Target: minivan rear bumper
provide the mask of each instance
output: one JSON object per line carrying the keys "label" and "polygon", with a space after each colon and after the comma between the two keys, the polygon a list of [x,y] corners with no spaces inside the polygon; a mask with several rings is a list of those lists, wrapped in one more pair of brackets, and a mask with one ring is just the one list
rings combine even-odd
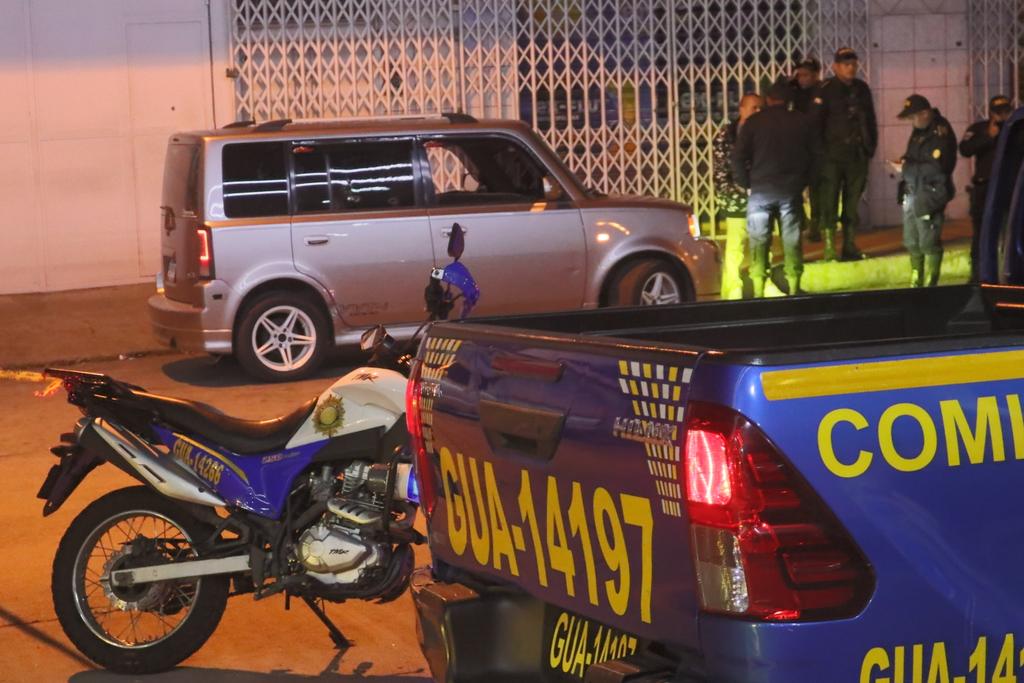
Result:
{"label": "minivan rear bumper", "polygon": [[185,351],[203,352],[213,354],[230,354],[232,350],[232,337],[230,325],[225,325],[224,317],[221,305],[215,308],[197,306],[169,299],[161,292],[150,297],[148,301],[149,316],[154,334],[160,342],[168,346]]}

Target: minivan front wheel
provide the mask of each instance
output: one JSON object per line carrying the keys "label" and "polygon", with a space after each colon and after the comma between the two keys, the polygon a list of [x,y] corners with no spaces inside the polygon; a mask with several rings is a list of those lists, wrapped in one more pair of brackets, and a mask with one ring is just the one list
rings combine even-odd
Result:
{"label": "minivan front wheel", "polygon": [[682,303],[690,299],[687,284],[674,267],[666,261],[659,259],[642,259],[632,263],[625,268],[614,278],[609,287],[607,301],[610,306],[651,305],[662,305]]}
{"label": "minivan front wheel", "polygon": [[321,309],[307,297],[287,292],[270,292],[260,296],[250,304],[241,318],[235,336],[236,357],[246,372],[258,378],[271,381],[284,381],[304,378],[315,372],[323,362],[330,348],[330,327]]}

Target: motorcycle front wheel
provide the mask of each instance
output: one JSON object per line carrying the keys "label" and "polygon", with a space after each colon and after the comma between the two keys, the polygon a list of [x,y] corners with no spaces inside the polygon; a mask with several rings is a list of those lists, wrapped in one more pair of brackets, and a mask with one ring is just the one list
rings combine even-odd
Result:
{"label": "motorcycle front wheel", "polygon": [[193,654],[205,643],[221,620],[229,592],[229,577],[219,575],[118,587],[109,579],[112,571],[195,558],[199,557],[193,543],[208,536],[211,530],[168,499],[142,486],[113,491],[90,504],[75,518],[60,542],[53,565],[52,593],[55,612],[66,635],[85,656],[105,668],[121,673],[146,674],[168,670]]}

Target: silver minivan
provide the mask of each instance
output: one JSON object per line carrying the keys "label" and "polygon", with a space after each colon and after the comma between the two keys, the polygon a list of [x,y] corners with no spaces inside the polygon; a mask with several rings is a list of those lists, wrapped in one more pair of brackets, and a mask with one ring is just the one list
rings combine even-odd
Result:
{"label": "silver minivan", "polygon": [[552,311],[612,305],[667,304],[714,296],[719,290],[719,252],[714,242],[701,237],[698,223],[685,206],[661,199],[607,197],[586,189],[536,134],[519,121],[479,121],[460,113],[440,117],[293,123],[287,120],[176,134],[169,139],[163,186],[162,261],[157,293],[148,302],[154,331],[163,342],[180,349],[235,356],[250,375],[271,380],[295,379],[313,373],[335,345],[355,344],[366,327],[384,322],[395,336],[410,335],[424,318],[422,291],[431,267],[444,261],[447,238],[456,223],[466,232],[466,261],[483,292],[475,313],[487,315]]}

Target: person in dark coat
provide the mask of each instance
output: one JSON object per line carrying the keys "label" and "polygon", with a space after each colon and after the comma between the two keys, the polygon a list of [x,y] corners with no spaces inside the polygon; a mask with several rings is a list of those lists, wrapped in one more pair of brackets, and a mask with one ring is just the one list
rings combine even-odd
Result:
{"label": "person in dark coat", "polygon": [[974,171],[969,189],[970,215],[972,223],[971,260],[971,281],[978,281],[978,251],[980,232],[988,186],[995,154],[997,138],[1004,123],[1013,111],[1010,99],[1002,95],[996,95],[989,100],[989,118],[974,123],[965,132],[959,146],[960,152],[964,157],[974,158]]}
{"label": "person in dark coat", "polygon": [[901,160],[890,163],[902,176],[899,193],[903,211],[903,226],[904,244],[910,254],[911,270],[911,287],[934,286],[938,283],[943,254],[941,235],[945,208],[954,193],[952,175],[957,159],[957,143],[955,135],[948,121],[920,94],[912,94],[906,100],[898,118],[912,121],[913,127],[905,153]]}
{"label": "person in dark coat", "polygon": [[815,139],[808,116],[786,108],[791,89],[784,80],[773,84],[766,95],[766,108],[751,116],[740,130],[733,155],[733,174],[737,184],[749,189],[747,212],[747,225],[750,255],[750,276],[755,297],[763,296],[768,267],[772,220],[777,217],[782,235],[784,254],[784,270],[790,295],[798,293],[802,267],[801,225],[803,216],[801,194],[813,176],[816,151]]}
{"label": "person in dark coat", "polygon": [[741,269],[747,242],[746,215],[748,197],[746,189],[737,185],[733,177],[732,156],[739,130],[749,117],[761,109],[763,105],[762,97],[754,93],[747,93],[741,98],[738,108],[738,119],[723,125],[713,140],[713,178],[717,205],[725,217],[726,231],[726,243],[723,256],[721,298],[725,300],[743,298],[743,284]]}
{"label": "person in dark coat", "polygon": [[[791,82],[793,89],[792,109],[807,115],[813,115],[816,106],[815,102],[816,98],[820,98],[821,76],[821,62],[812,56],[802,60],[796,65]],[[814,178],[807,191],[807,198],[805,204],[805,223],[807,239],[812,242],[821,242],[821,223],[819,194],[821,190],[819,178]]]}
{"label": "person in dark coat", "polygon": [[[875,152],[878,140],[877,124],[870,87],[863,81],[856,78],[859,65],[857,52],[845,46],[834,54],[833,76],[823,83],[815,103],[814,115],[821,140],[823,155],[820,172],[821,229],[825,241],[824,258],[831,261],[836,259],[835,234],[837,222],[842,223],[843,239],[840,255],[843,260],[861,259],[863,255],[855,245],[855,234],[859,221],[859,203],[867,183],[869,163]],[[841,203],[842,215],[838,215]]]}

